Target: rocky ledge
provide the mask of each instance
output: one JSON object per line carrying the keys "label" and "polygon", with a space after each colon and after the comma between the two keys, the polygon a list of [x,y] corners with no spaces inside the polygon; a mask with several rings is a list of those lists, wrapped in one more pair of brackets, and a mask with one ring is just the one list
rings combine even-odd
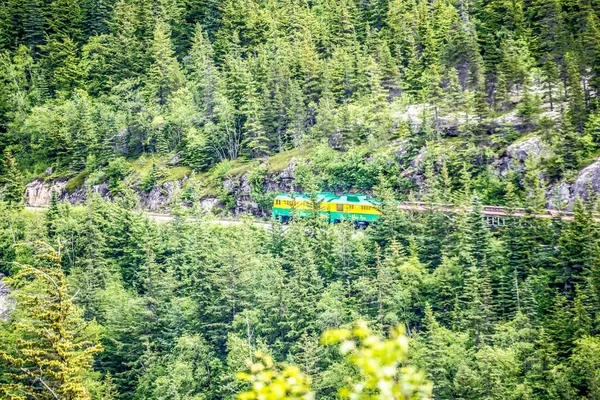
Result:
{"label": "rocky ledge", "polygon": [[[37,179],[27,185],[25,191],[25,201],[28,206],[35,207],[44,207],[49,205],[54,190],[60,200],[74,204],[81,204],[88,198],[88,191],[98,194],[103,199],[112,201],[113,197],[106,182],[86,188],[79,188],[71,193],[67,188],[67,180],[43,181],[45,180]],[[222,183],[222,191],[234,201],[230,211],[235,215],[249,213],[259,217],[266,217],[265,212],[254,199],[249,172],[241,176],[224,179]],[[182,190],[188,179],[187,177],[180,180],[166,182],[154,185],[149,191],[144,191],[136,185],[133,188],[139,199],[140,206],[145,210],[155,212],[168,212],[179,198],[178,193]],[[287,192],[292,189],[299,190],[295,185],[295,170],[297,163],[293,158],[282,171],[267,173],[263,180],[263,192]],[[200,199],[200,207],[206,212],[216,209],[221,209],[225,207],[220,199],[215,196],[206,196]],[[182,201],[183,206],[190,205]]]}

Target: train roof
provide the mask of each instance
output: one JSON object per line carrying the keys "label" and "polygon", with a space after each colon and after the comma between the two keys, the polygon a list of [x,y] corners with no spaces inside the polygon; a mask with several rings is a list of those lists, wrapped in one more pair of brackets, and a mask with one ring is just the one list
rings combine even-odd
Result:
{"label": "train roof", "polygon": [[[368,205],[377,205],[380,203],[365,194],[345,194],[338,196],[330,192],[321,192],[317,194],[317,201],[326,202],[331,202],[347,204]],[[294,193],[293,195],[289,194],[280,194],[274,198],[278,200],[310,200],[311,196],[307,194],[299,193]]]}
{"label": "train roof", "polygon": [[346,194],[336,198],[335,201],[337,203],[347,204],[368,205],[378,205],[379,203],[374,200],[366,195],[362,194]]}
{"label": "train roof", "polygon": [[[282,193],[275,197],[275,199],[280,200],[301,200],[303,199],[310,200],[311,196],[307,194],[301,193],[295,193],[291,194],[287,193]],[[321,192],[317,194],[317,199],[320,201],[326,201],[336,197],[335,193],[325,192]]]}

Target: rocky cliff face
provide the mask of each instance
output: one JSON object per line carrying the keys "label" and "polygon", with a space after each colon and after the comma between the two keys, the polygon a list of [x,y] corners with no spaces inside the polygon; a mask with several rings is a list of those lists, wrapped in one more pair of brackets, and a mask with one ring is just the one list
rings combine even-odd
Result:
{"label": "rocky cliff face", "polygon": [[[235,203],[232,212],[237,215],[248,213],[258,217],[268,217],[267,213],[259,205],[253,198],[252,187],[250,181],[250,176],[247,172],[239,178],[223,180],[223,186],[224,190],[232,195]],[[301,189],[295,185],[295,171],[297,164],[296,160],[292,159],[285,169],[280,172],[266,174],[263,180],[262,189],[265,192],[288,192],[292,190],[297,191]]]}
{"label": "rocky cliff face", "polygon": [[[35,207],[44,207],[49,205],[53,190],[57,193],[60,200],[76,204],[82,204],[88,197],[88,189],[80,188],[72,192],[67,191],[67,180],[59,180],[47,182],[39,179],[27,184],[25,191],[25,201],[28,206]],[[188,179],[187,177],[181,180],[157,184],[149,191],[142,191],[137,185],[134,189],[139,198],[140,206],[147,211],[158,212],[167,212],[178,198],[177,193],[181,191]],[[222,190],[233,198],[234,205],[231,210],[235,215],[249,213],[261,217],[267,216],[253,197],[252,188],[249,180],[251,176],[247,173],[238,178],[225,179],[222,183]],[[294,175],[297,162],[293,159],[285,169],[279,172],[265,174],[263,182],[263,192],[286,192],[300,189],[294,185]],[[207,212],[216,208],[223,208],[224,206],[218,198],[208,196],[200,200],[200,207]],[[106,183],[91,186],[90,190],[104,199],[112,201],[113,199]]]}
{"label": "rocky cliff face", "polygon": [[182,179],[182,180],[164,183],[155,185],[149,192],[137,191],[140,198],[140,205],[146,210],[155,212],[160,211],[167,211],[175,200],[176,194],[183,186],[187,180],[187,178]]}
{"label": "rocky cliff face", "polygon": [[0,321],[4,321],[7,320],[10,313],[14,306],[14,301],[9,297],[10,293],[9,289],[3,281],[3,276],[4,275],[0,274]]}
{"label": "rocky cliff face", "polygon": [[[87,197],[87,189],[83,188],[79,188],[73,192],[66,190],[67,180],[59,180],[48,182],[43,181],[38,179],[28,184],[25,190],[25,201],[28,206],[35,207],[44,207],[49,205],[53,190],[61,201],[67,201],[73,204],[79,204],[85,201]],[[102,183],[91,187],[92,192],[98,194],[102,197],[110,200],[111,196],[106,183]]]}
{"label": "rocky cliff face", "polygon": [[587,167],[581,170],[575,180],[571,182],[564,182],[551,188],[548,193],[549,201],[549,205],[553,207],[565,207],[570,210],[573,206],[576,200],[579,198],[585,201],[588,200],[590,192],[598,194],[600,191],[600,158]]}
{"label": "rocky cliff face", "polygon": [[[225,179],[222,183],[222,191],[230,199],[226,203],[221,197],[209,196],[200,199],[200,207],[207,212],[212,210],[226,208],[235,215],[249,213],[258,217],[265,217],[268,211],[258,203],[250,181],[250,173],[245,173],[239,177]],[[587,199],[589,187],[596,193],[600,193],[600,158],[597,161],[582,170],[574,181],[557,184],[547,189],[548,208],[564,208],[571,209],[577,198]],[[523,173],[525,169],[525,162],[530,156],[538,161],[551,156],[551,151],[538,136],[509,146],[505,152],[494,164],[495,172],[505,178],[510,171]],[[66,190],[67,181],[63,180],[48,182],[36,180],[27,185],[25,192],[26,205],[37,207],[48,206],[53,189],[62,201],[67,201],[73,204],[80,204],[87,199],[87,190],[83,188],[70,192]],[[182,190],[187,178],[177,181],[157,184],[149,191],[135,190],[139,197],[141,207],[146,210],[156,212],[168,212],[178,197],[177,193]],[[296,185],[295,176],[297,161],[293,159],[283,171],[267,173],[263,178],[262,193],[298,191],[302,189]],[[408,169],[402,173],[413,180],[418,187],[423,184],[422,162],[427,153],[424,148],[411,162]],[[92,186],[92,191],[108,201],[113,199],[106,183]],[[402,153],[402,145],[398,153]]]}
{"label": "rocky cliff face", "polygon": [[540,137],[533,137],[526,140],[513,144],[507,148],[505,153],[498,160],[494,165],[496,172],[503,177],[507,177],[510,172],[517,172],[521,173],[525,171],[525,162],[530,157],[538,162],[551,156],[552,153],[548,145],[545,144]]}
{"label": "rocky cliff face", "polygon": [[[41,180],[35,180],[27,185],[25,191],[25,201],[28,206],[37,207],[44,207],[49,205],[53,190],[55,191],[61,201],[65,201],[74,204],[81,204],[88,198],[88,188],[80,188],[72,192],[66,190],[67,181],[61,180],[49,182],[45,182]],[[164,211],[170,208],[175,193],[185,182],[185,178],[184,180],[156,185],[148,192],[137,190],[141,207],[149,211]],[[112,201],[113,199],[106,182],[97,185],[93,185],[89,190],[106,200]]]}
{"label": "rocky cliff face", "polygon": [[52,192],[55,191],[59,197],[65,192],[65,187],[68,181],[56,181],[48,183],[41,180],[35,180],[27,185],[25,191],[25,201],[28,206],[37,207],[47,206],[50,202]]}

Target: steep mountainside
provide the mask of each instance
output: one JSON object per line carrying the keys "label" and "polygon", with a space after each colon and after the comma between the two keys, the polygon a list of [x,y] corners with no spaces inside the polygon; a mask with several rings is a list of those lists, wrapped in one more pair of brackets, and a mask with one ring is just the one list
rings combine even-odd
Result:
{"label": "steep mountainside", "polygon": [[[269,157],[302,152],[320,177],[310,185],[330,190],[371,190],[373,178],[359,182],[330,171],[328,160],[344,159],[339,168],[358,171],[365,162],[391,180],[400,197],[426,197],[424,175],[441,176],[446,168],[453,189],[472,182],[487,203],[502,203],[508,182],[512,182],[522,202],[531,190],[522,179],[526,154],[534,153],[528,169],[540,172],[539,187],[548,193],[546,202],[559,206],[557,198],[571,207],[590,173],[577,173],[595,161],[600,145],[597,103],[600,32],[597,4],[585,1],[496,1],[455,2],[446,0],[338,1],[229,1],[201,4],[176,1],[133,0],[93,2],[60,0],[28,3],[6,0],[0,3],[0,81],[0,149],[6,156],[1,172],[7,184],[11,162],[17,167],[19,184],[41,179],[66,186],[62,196],[79,201],[89,187],[115,199],[133,190],[148,208],[166,207],[174,188],[182,185],[184,177],[201,176],[193,190],[186,183],[188,199],[218,199],[229,207],[228,197],[244,193],[233,188],[228,170],[261,172],[257,164],[269,164]],[[389,147],[397,146],[393,169],[377,162],[392,154]],[[27,193],[31,204],[41,203],[31,195],[32,187]],[[137,159],[154,159],[156,166]],[[516,156],[518,166],[508,162]]]}

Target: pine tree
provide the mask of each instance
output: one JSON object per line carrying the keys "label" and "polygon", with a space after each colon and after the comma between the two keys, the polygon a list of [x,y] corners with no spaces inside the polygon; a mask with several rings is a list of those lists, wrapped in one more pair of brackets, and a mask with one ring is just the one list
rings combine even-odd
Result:
{"label": "pine tree", "polygon": [[269,141],[267,137],[265,129],[262,122],[263,118],[263,111],[260,103],[257,97],[254,83],[252,81],[248,86],[246,93],[246,104],[244,105],[245,121],[244,128],[246,137],[245,142],[246,145],[250,151],[253,158],[262,158],[269,154]]}
{"label": "pine tree", "polygon": [[115,82],[119,82],[124,79],[137,77],[149,66],[150,62],[147,51],[137,34],[138,21],[134,4],[121,0],[115,6],[111,28],[112,33],[109,43],[110,52],[112,57],[109,61],[111,65],[111,71]]}
{"label": "pine tree", "polygon": [[84,321],[79,310],[74,304],[62,270],[60,254],[48,245],[38,242],[32,245],[34,263],[19,265],[18,272],[7,281],[15,291],[15,295],[18,306],[13,317],[12,327],[19,338],[15,354],[9,349],[0,349],[0,358],[11,368],[9,373],[14,383],[4,384],[0,389],[7,397],[20,398],[24,395],[40,399],[81,399],[90,397],[86,384],[90,384],[93,355],[103,350],[93,335],[93,325]]}
{"label": "pine tree", "polygon": [[490,243],[489,232],[484,218],[482,205],[481,201],[477,195],[474,195],[472,200],[471,207],[468,217],[469,230],[471,234],[470,237],[472,255],[478,267],[484,267],[488,266],[488,260],[490,252]]}
{"label": "pine tree", "polygon": [[50,90],[54,93],[69,93],[75,88],[80,86],[83,76],[83,72],[80,67],[80,61],[78,52],[77,43],[71,37],[57,34],[51,37],[41,48],[44,58],[42,64],[48,77],[51,78],[49,86]]}
{"label": "pine tree", "polygon": [[553,301],[552,307],[544,324],[545,328],[555,344],[557,353],[563,356],[569,354],[572,350],[574,339],[573,335],[577,327],[571,323],[573,318],[572,309],[566,297],[562,295],[558,294]]}
{"label": "pine tree", "polygon": [[47,16],[47,23],[51,38],[57,37],[64,41],[67,37],[75,43],[81,43],[83,39],[83,14],[79,0],[53,0],[50,5],[50,11]]}
{"label": "pine tree", "polygon": [[323,282],[313,262],[311,262],[310,258],[306,257],[305,261],[302,265],[296,264],[292,265],[287,284],[286,285],[284,302],[286,311],[282,317],[281,328],[290,342],[296,342],[302,335],[305,330],[310,333],[315,332],[316,310],[314,306],[317,303],[323,289]]}
{"label": "pine tree", "polygon": [[392,123],[389,116],[390,114],[387,98],[387,93],[383,86],[378,64],[371,58],[367,71],[368,79],[368,91],[369,95],[368,100],[369,107],[367,113],[367,118],[365,122],[368,130],[370,134],[377,138],[389,139],[386,137],[390,130]]}
{"label": "pine tree", "polygon": [[562,5],[560,0],[533,0],[527,9],[532,28],[531,43],[534,50],[537,54],[543,57],[553,58],[562,53],[565,49],[566,36],[568,38],[568,32],[566,28],[564,18],[565,14],[561,10]]}
{"label": "pine tree", "polygon": [[486,336],[490,334],[493,321],[493,313],[491,301],[491,291],[487,268],[470,267],[465,269],[465,284],[462,296],[463,321],[466,323],[466,328],[470,330],[474,341],[477,346],[482,346],[486,339]]}
{"label": "pine tree", "polygon": [[577,132],[582,132],[584,128],[586,117],[586,112],[585,95],[581,85],[581,73],[579,69],[580,62],[573,53],[570,52],[565,55],[565,68],[566,82],[567,98],[569,105],[568,114],[572,125]]}
{"label": "pine tree", "polygon": [[23,26],[25,33],[24,41],[36,54],[39,50],[39,46],[43,44],[45,40],[45,33],[44,14],[43,16],[44,9],[43,2],[39,0],[26,0],[25,5],[25,20]]}
{"label": "pine tree", "polygon": [[216,104],[215,92],[220,89],[220,84],[218,72],[213,59],[214,54],[212,46],[207,35],[198,23],[195,30],[189,55],[189,59],[186,65],[190,75],[189,82],[195,98],[207,121],[214,121],[214,116]]}
{"label": "pine tree", "polygon": [[45,215],[45,222],[48,238],[52,239],[56,236],[57,232],[58,224],[60,216],[59,201],[60,203],[56,190],[52,190],[50,200],[47,211]]}
{"label": "pine tree", "polygon": [[150,51],[152,63],[150,67],[148,78],[148,87],[152,100],[156,102],[161,106],[165,105],[174,92],[183,86],[183,76],[178,62],[174,55],[171,39],[171,31],[169,25],[162,21],[158,21],[154,29],[154,36],[151,45]]}
{"label": "pine tree", "polygon": [[88,95],[82,91],[76,91],[73,103],[74,110],[69,122],[69,128],[74,149],[73,150],[72,168],[76,171],[80,171],[86,168],[86,161],[89,154],[93,154],[97,148],[96,143],[97,139],[94,124],[91,118],[91,105]]}
{"label": "pine tree", "polygon": [[545,99],[549,102],[551,111],[554,111],[554,107],[556,102],[557,96],[555,93],[559,82],[559,76],[558,69],[556,65],[553,61],[549,60],[543,64],[542,69],[542,83],[544,87],[545,93]]}
{"label": "pine tree", "polygon": [[23,177],[17,167],[15,159],[10,151],[5,151],[3,163],[3,173],[0,177],[0,185],[4,186],[0,193],[4,201],[10,206],[17,207],[21,205],[23,200],[25,187],[24,186]]}
{"label": "pine tree", "polygon": [[565,291],[569,293],[573,293],[575,288],[575,284],[581,282],[584,273],[589,271],[595,263],[596,255],[598,251],[598,236],[596,228],[589,211],[586,211],[581,200],[578,198],[573,209],[574,218],[561,233],[558,245],[560,258],[563,269],[559,279]]}
{"label": "pine tree", "polygon": [[462,271],[463,267],[459,264],[457,259],[443,256],[440,266],[435,269],[431,275],[428,282],[430,290],[429,298],[432,300],[431,306],[434,308],[441,322],[449,323],[451,319],[453,310],[455,311],[456,300],[464,284]]}
{"label": "pine tree", "polygon": [[84,0],[81,6],[82,10],[85,32],[88,37],[96,35],[107,34],[110,28],[109,25],[115,4],[118,0]]}
{"label": "pine tree", "polygon": [[573,304],[573,318],[572,323],[574,326],[574,339],[580,339],[590,335],[592,331],[592,320],[590,314],[591,314],[587,304],[588,300],[584,291],[579,288],[577,291]]}
{"label": "pine tree", "polygon": [[459,82],[458,71],[453,68],[447,72],[447,76],[446,81],[447,81],[446,88],[444,95],[444,101],[443,103],[445,111],[453,114],[455,123],[458,123],[458,112],[462,110],[464,100],[462,87],[461,87]]}
{"label": "pine tree", "polygon": [[523,85],[523,93],[522,97],[521,102],[517,107],[518,111],[518,115],[522,117],[523,121],[526,126],[530,126],[535,125],[538,117],[541,112],[541,106],[542,102],[539,96],[531,92],[530,84],[529,79],[526,79]]}
{"label": "pine tree", "polygon": [[315,333],[309,334],[305,331],[302,335],[297,345],[298,351],[294,356],[294,362],[299,365],[303,372],[314,380],[319,374],[321,369],[319,365],[321,362],[323,355],[323,350],[320,346],[319,339]]}
{"label": "pine tree", "polygon": [[374,189],[374,195],[381,203],[378,208],[382,213],[381,217],[375,223],[371,232],[373,238],[381,248],[386,248],[393,240],[400,244],[408,229],[408,224],[406,218],[406,214],[402,212],[398,209],[393,190],[388,182],[383,175],[379,175],[379,184]]}

